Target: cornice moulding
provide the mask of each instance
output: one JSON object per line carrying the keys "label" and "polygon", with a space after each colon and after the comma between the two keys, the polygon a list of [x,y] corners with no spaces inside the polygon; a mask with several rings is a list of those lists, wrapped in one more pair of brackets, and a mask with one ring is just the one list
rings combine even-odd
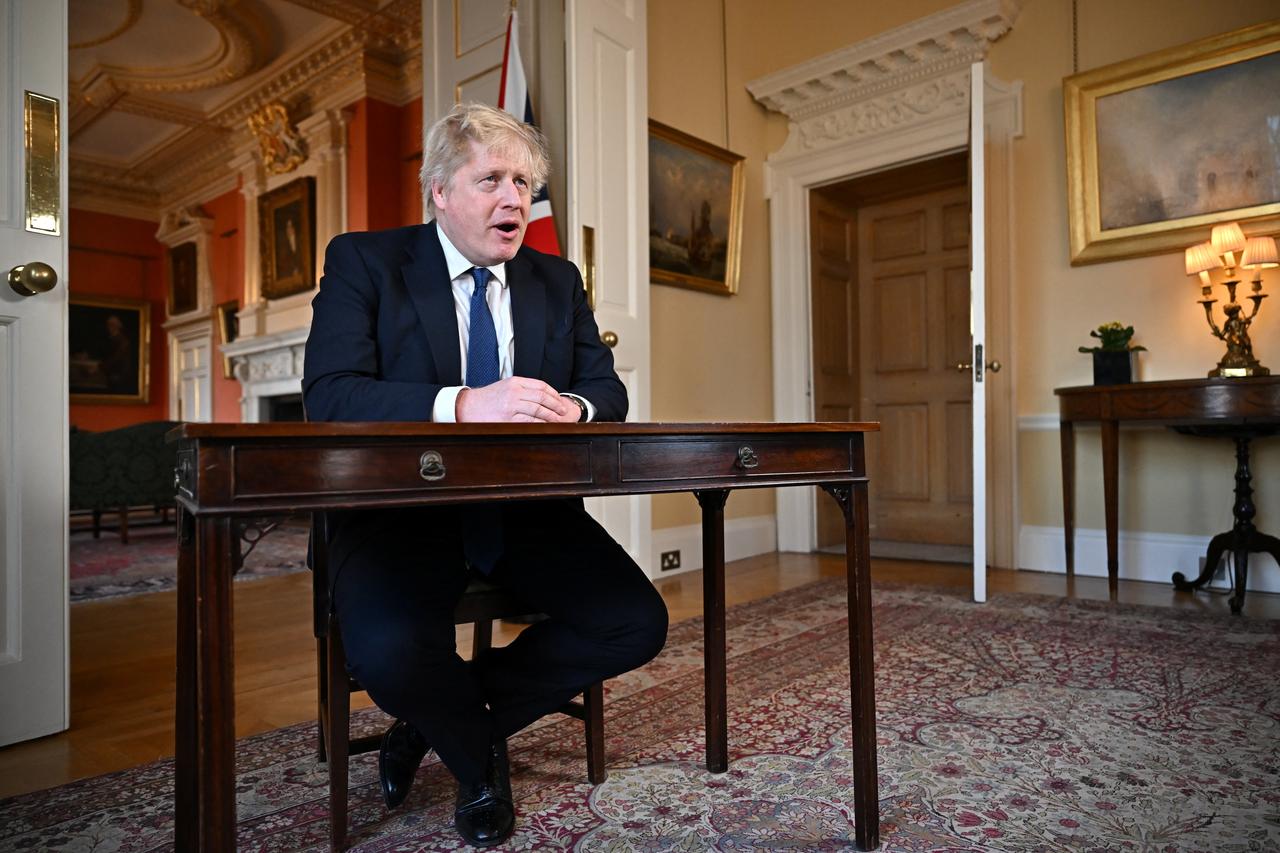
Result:
{"label": "cornice moulding", "polygon": [[107,192],[91,186],[72,187],[75,200],[73,209],[81,210],[156,223],[161,219],[158,201],[147,199],[136,201],[128,200],[113,190]]}
{"label": "cornice moulding", "polygon": [[984,56],[989,46],[1012,27],[1025,0],[972,0],[966,3],[926,17],[833,52],[749,82],[746,88],[759,103],[798,122],[899,88],[947,74]]}

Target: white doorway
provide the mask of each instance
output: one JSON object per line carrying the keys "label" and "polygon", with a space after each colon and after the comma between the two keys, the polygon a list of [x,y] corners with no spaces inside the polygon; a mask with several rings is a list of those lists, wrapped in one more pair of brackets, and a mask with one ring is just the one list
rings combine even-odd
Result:
{"label": "white doorway", "polygon": [[[965,149],[970,145],[971,63],[985,55],[989,43],[1012,27],[1016,11],[975,0],[752,82],[747,87],[762,104],[790,118],[790,133],[784,145],[767,159],[766,190],[770,204],[774,390],[774,418],[783,422],[813,419],[812,316],[809,294],[809,192],[812,188]],[[986,133],[983,223],[985,234],[986,359],[1011,350],[1010,235],[1012,211],[1011,141],[1021,134],[1021,83],[1003,84],[988,77],[983,83]],[[984,383],[987,428],[983,445],[988,454],[984,469],[994,485],[980,507],[991,543],[990,564],[1015,567],[1016,496],[1015,492],[1016,424],[1013,409],[1013,373],[1009,371],[997,382]],[[813,551],[817,543],[816,496],[797,489],[777,493],[779,550]],[[876,67],[874,79],[864,79],[857,69]]]}

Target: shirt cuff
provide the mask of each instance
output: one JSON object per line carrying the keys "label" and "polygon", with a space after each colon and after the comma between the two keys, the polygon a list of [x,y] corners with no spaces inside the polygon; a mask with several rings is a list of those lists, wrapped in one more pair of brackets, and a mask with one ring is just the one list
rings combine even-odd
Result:
{"label": "shirt cuff", "polygon": [[465,386],[448,386],[440,389],[436,396],[431,413],[431,421],[439,423],[456,423],[456,399]]}
{"label": "shirt cuff", "polygon": [[594,420],[596,412],[594,405],[588,400],[582,396],[566,392],[563,392],[562,395],[582,402],[586,408],[586,413],[585,422],[590,422]]}

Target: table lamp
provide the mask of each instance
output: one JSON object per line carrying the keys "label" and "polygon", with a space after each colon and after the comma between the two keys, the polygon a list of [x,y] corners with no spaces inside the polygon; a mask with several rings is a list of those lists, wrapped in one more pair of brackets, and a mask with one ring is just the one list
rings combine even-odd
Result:
{"label": "table lamp", "polygon": [[[1254,355],[1249,329],[1266,295],[1262,293],[1261,269],[1280,266],[1275,241],[1270,237],[1246,238],[1237,222],[1213,227],[1210,240],[1187,248],[1184,254],[1186,275],[1200,278],[1202,297],[1199,302],[1203,307],[1213,335],[1226,344],[1226,351],[1215,369],[1207,374],[1211,377],[1240,377],[1270,375],[1270,371],[1262,365]],[[1236,289],[1240,281],[1235,278],[1236,252],[1243,252],[1238,263],[1242,268],[1256,270],[1251,292],[1247,298],[1253,302],[1252,311],[1246,316],[1241,305],[1236,302]],[[1222,306],[1225,318],[1221,329],[1214,320],[1211,271],[1220,268],[1225,269],[1223,285],[1227,288],[1228,302]]]}

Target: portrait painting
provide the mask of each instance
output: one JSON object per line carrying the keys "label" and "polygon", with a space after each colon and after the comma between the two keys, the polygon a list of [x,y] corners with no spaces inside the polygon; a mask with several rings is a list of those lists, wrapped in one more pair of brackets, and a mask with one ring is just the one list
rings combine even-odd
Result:
{"label": "portrait painting", "polygon": [[173,247],[169,253],[169,277],[170,281],[168,310],[169,316],[176,316],[196,310],[199,306],[197,262],[198,258],[197,244],[192,240]]}
{"label": "portrait painting", "polygon": [[299,178],[259,197],[259,229],[263,295],[268,299],[275,299],[311,290],[315,286],[314,265],[314,178]]}
{"label": "portrait painting", "polygon": [[742,157],[650,119],[649,126],[649,234],[650,274],[652,281],[727,295],[737,292],[743,194]]}
{"label": "portrait painting", "polygon": [[1066,117],[1072,263],[1080,263],[1181,250],[1208,226],[1225,221],[1240,221],[1248,233],[1264,233],[1280,222],[1280,38],[1280,23],[1260,25],[1067,78],[1064,82]]}
{"label": "portrait painting", "polygon": [[68,325],[69,357],[69,390],[71,403],[145,403],[149,401],[150,305],[147,301],[73,296],[69,300]]}

